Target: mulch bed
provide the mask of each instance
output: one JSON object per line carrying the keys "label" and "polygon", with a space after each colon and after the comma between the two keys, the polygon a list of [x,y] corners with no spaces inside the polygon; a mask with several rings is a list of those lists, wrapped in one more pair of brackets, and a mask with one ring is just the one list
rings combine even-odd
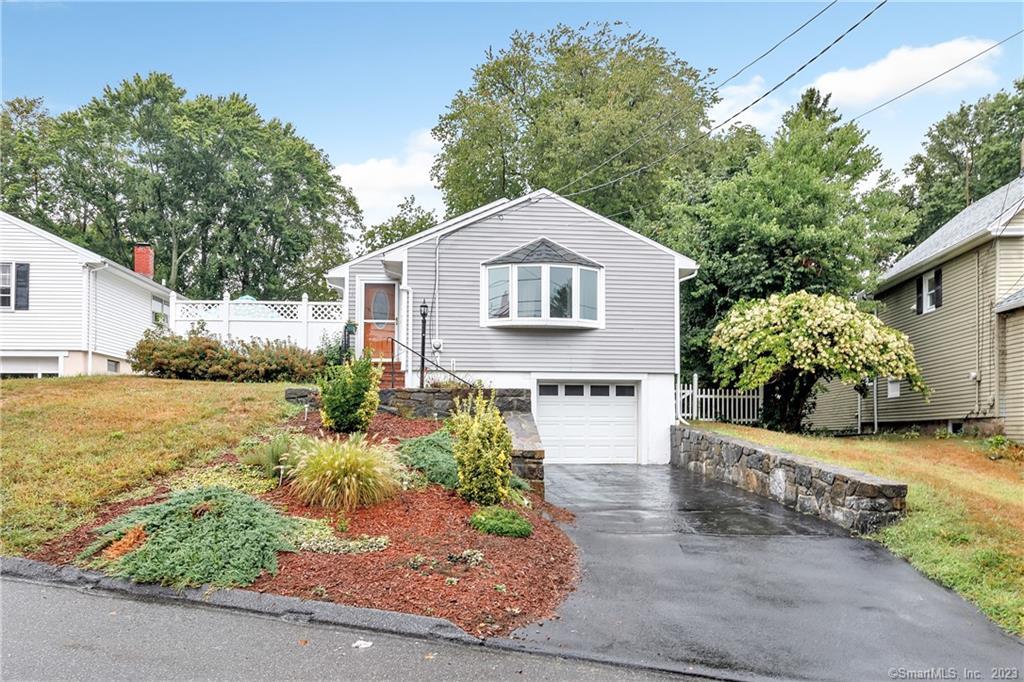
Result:
{"label": "mulch bed", "polygon": [[[553,520],[571,524],[573,515],[532,495],[533,508],[520,510],[535,526],[530,538],[507,538],[481,534],[467,523],[475,508],[456,494],[433,485],[425,489],[405,491],[387,502],[348,513],[348,537],[388,535],[391,545],[383,551],[352,555],[303,552],[280,554],[278,575],[263,575],[248,590],[445,618],[473,634],[486,637],[504,635],[526,624],[556,616],[557,608],[573,588],[577,575],[576,547]],[[163,485],[144,498],[113,503],[102,508],[93,521],[45,544],[29,558],[57,564],[68,564],[95,539],[93,530],[133,508],[160,500],[169,492]],[[425,435],[441,427],[442,422],[377,414],[367,433],[381,441]],[[302,504],[286,485],[260,497],[290,515],[337,520],[338,514]],[[312,410],[306,422],[300,415],[288,424],[312,435],[319,435],[320,419]],[[477,567],[448,559],[470,549],[482,551],[484,559]],[[214,462],[234,458],[228,454]]]}

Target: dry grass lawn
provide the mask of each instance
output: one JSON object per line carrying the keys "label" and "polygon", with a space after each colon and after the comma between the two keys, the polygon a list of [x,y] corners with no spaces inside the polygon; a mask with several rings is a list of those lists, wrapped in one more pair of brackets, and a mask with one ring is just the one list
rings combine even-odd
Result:
{"label": "dry grass lawn", "polygon": [[91,511],[101,503],[158,476],[234,447],[243,437],[255,435],[286,417],[282,384],[238,384],[105,376],[52,379],[20,379],[0,381],[0,554],[20,554],[89,520]]}
{"label": "dry grass lawn", "polygon": [[909,483],[907,519],[878,533],[875,538],[930,577],[962,594],[1006,629],[1024,636],[1024,463],[991,459],[981,440],[920,438],[906,439],[895,436],[840,438],[793,435],[734,425],[704,423],[701,427]]}

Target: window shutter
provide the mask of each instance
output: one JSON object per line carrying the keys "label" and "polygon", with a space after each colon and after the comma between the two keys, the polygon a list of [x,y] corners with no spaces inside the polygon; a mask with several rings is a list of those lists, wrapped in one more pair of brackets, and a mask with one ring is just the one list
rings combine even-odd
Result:
{"label": "window shutter", "polygon": [[924,277],[923,276],[916,278],[916,314],[920,315],[923,313],[924,299]]}
{"label": "window shutter", "polygon": [[938,308],[942,306],[943,302],[942,275],[942,269],[936,269],[934,273],[935,283],[935,307]]}
{"label": "window shutter", "polygon": [[14,310],[29,310],[29,263],[15,263],[15,285]]}

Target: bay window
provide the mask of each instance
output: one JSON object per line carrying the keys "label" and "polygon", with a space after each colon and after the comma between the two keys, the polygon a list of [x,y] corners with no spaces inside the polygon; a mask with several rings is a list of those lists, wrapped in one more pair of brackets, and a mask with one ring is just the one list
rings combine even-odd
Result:
{"label": "bay window", "polygon": [[576,264],[532,263],[505,263],[494,265],[485,265],[482,282],[486,287],[486,298],[482,303],[481,323],[485,326],[546,326],[592,328],[600,327],[603,317],[602,272],[599,268]]}

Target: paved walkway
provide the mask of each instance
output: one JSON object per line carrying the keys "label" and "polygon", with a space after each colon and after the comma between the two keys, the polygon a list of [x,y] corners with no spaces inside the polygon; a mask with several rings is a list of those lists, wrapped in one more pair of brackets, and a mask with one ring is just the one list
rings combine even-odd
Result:
{"label": "paved walkway", "polygon": [[518,630],[513,636],[527,646],[567,652],[584,652],[608,660],[626,660],[683,671],[707,668],[729,677],[864,680],[888,679],[890,670],[956,669],[963,680],[965,669],[976,670],[987,680],[993,666],[1017,667],[1024,676],[1024,643],[1005,634],[960,596],[935,584],[876,543],[853,538],[828,523],[787,510],[776,503],[672,467],[548,465],[546,473],[548,499],[577,513],[577,524],[566,530],[581,549],[583,575],[578,589],[559,610],[560,618]]}
{"label": "paved walkway", "polygon": [[[427,641],[339,628],[307,625],[191,605],[148,603],[95,592],[4,579],[0,584],[2,638],[1,679],[8,680],[442,680],[478,682],[482,680],[560,680],[629,681],[667,678],[642,672],[544,656],[490,650],[480,646]],[[373,642],[369,648],[352,648],[358,639]]]}

